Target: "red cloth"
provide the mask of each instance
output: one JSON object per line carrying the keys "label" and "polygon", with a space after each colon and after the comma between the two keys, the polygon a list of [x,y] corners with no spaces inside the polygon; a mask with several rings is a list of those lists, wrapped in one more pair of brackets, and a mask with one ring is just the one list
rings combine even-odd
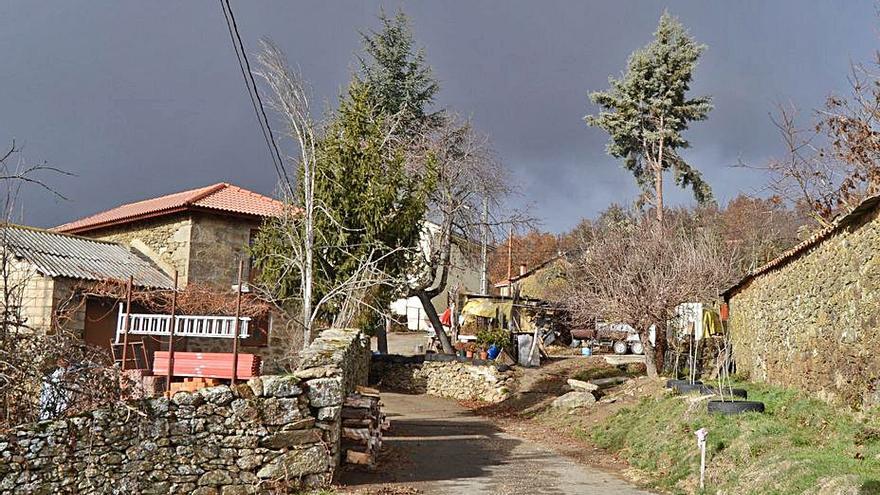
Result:
{"label": "red cloth", "polygon": [[447,326],[447,327],[451,326],[451,308],[447,308],[443,313],[440,318],[440,321],[443,326]]}

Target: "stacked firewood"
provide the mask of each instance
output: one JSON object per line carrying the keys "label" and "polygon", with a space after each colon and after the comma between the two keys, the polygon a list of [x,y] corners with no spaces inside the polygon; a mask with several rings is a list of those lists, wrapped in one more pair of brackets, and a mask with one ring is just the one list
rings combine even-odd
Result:
{"label": "stacked firewood", "polygon": [[356,391],[348,396],[344,401],[341,413],[342,421],[342,450],[345,456],[345,463],[363,465],[370,467],[375,466],[378,454],[382,444],[382,432],[388,429],[390,423],[381,409],[381,403],[378,390],[359,386]]}

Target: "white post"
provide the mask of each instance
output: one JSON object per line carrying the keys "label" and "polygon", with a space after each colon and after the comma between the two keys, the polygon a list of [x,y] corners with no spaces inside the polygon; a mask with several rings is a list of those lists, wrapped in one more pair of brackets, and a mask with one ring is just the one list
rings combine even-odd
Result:
{"label": "white post", "polygon": [[704,427],[694,433],[697,437],[697,445],[701,452],[700,479],[700,489],[703,490],[704,488],[705,467],[706,459],[706,439],[709,431],[705,428]]}

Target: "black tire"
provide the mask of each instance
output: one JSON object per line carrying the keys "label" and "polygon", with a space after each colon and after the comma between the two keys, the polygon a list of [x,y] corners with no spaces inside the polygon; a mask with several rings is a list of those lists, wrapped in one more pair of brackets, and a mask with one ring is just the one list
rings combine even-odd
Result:
{"label": "black tire", "polygon": [[686,385],[695,384],[702,385],[702,382],[698,380],[692,382],[689,380],[685,380],[671,379],[667,381],[665,387],[668,388],[674,388],[679,385],[683,385],[688,384]]}
{"label": "black tire", "polygon": [[685,383],[672,387],[675,392],[682,394],[686,394],[695,392],[704,393],[705,386],[701,384],[696,384]]}
{"label": "black tire", "polygon": [[731,401],[709,400],[707,406],[707,411],[710,413],[715,413],[727,415],[732,415],[750,412],[756,412],[763,413],[765,409],[764,403],[755,401]]}
{"label": "black tire", "polygon": [[711,386],[703,386],[703,393],[707,394],[711,394],[720,395],[726,397],[730,397],[744,399],[748,397],[747,391],[744,389],[736,388],[732,388],[722,387],[720,390],[715,387]]}

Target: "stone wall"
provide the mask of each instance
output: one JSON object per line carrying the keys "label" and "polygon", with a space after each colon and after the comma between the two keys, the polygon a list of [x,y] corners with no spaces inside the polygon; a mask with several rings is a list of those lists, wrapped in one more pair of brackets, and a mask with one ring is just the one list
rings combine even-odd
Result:
{"label": "stone wall", "polygon": [[371,368],[371,381],[385,389],[406,393],[425,394],[459,400],[477,400],[494,403],[502,401],[509,397],[516,384],[515,373],[508,368],[487,361],[473,360],[452,356],[430,354],[421,358],[407,358],[399,356],[374,356]]}
{"label": "stone wall", "polygon": [[[193,222],[191,234],[189,277],[189,281],[213,284],[227,289],[237,282],[238,263],[241,256],[245,259],[245,270],[249,269],[247,249],[249,245],[251,231],[260,227],[260,221],[230,216],[222,216],[201,212],[193,213]],[[248,281],[248,274],[246,270],[243,277]]]}
{"label": "stone wall", "polygon": [[791,261],[756,278],[730,296],[730,325],[737,370],[748,374],[751,379],[794,387],[813,392],[826,399],[856,406],[880,402],[880,358],[876,355],[880,344],[880,221],[875,210],[852,225],[847,226]]}
{"label": "stone wall", "polygon": [[195,392],[178,392],[171,398],[157,398],[99,409],[84,415],[27,426],[0,436],[0,494],[97,493],[192,494],[295,493],[299,488],[328,485],[339,460],[342,400],[359,384],[365,383],[369,360],[368,342],[358,330],[327,330],[303,354],[303,365],[291,375],[255,378],[244,384],[208,388]]}
{"label": "stone wall", "polygon": [[177,270],[181,286],[185,286],[189,280],[190,254],[190,245],[193,226],[193,221],[188,213],[183,213],[129,223],[104,229],[86,232],[80,235],[92,238],[116,242],[137,249],[152,260],[162,269],[169,272]]}

